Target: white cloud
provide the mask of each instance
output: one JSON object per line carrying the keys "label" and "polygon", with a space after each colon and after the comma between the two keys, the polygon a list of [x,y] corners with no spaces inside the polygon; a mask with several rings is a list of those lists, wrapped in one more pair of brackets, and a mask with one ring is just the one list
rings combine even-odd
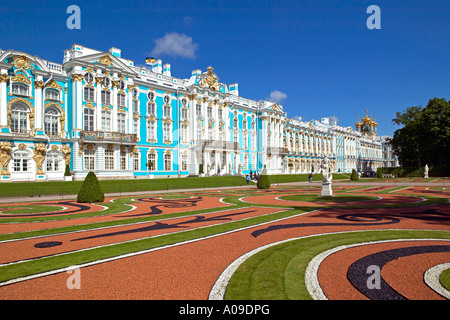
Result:
{"label": "white cloud", "polygon": [[287,94],[282,92],[279,90],[274,90],[270,93],[270,97],[268,98],[267,99],[272,102],[281,103],[287,98]]}
{"label": "white cloud", "polygon": [[153,56],[157,57],[160,55],[165,54],[176,57],[179,57],[191,59],[195,59],[195,53],[198,48],[198,43],[193,43],[192,38],[184,34],[180,34],[176,32],[166,33],[164,37],[155,40],[155,46],[151,53]]}

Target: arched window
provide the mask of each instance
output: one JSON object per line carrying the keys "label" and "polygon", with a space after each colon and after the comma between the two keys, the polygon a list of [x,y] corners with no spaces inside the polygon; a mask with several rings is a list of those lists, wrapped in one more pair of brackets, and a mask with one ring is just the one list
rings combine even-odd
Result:
{"label": "arched window", "polygon": [[12,86],[12,93],[15,95],[27,96],[29,95],[28,93],[29,87],[26,85],[17,83],[13,83]]}
{"label": "arched window", "polygon": [[59,133],[59,123],[60,113],[58,109],[54,107],[49,107],[45,109],[44,120],[44,129],[45,133],[49,136],[57,136]]}
{"label": "arched window", "polygon": [[15,172],[26,172],[31,170],[32,169],[30,161],[31,161],[32,157],[31,151],[19,149],[12,153],[12,167],[13,165],[12,171]]}
{"label": "arched window", "polygon": [[27,132],[28,128],[28,116],[29,110],[26,106],[19,104],[15,104],[11,106],[11,126],[10,128],[12,132],[19,133],[23,133]]}
{"label": "arched window", "polygon": [[47,166],[47,172],[59,172],[63,171],[64,168],[63,163],[63,156],[62,152],[55,150],[52,150],[48,151],[46,156]]}
{"label": "arched window", "polygon": [[59,90],[49,88],[45,90],[45,99],[50,100],[60,100],[60,94]]}

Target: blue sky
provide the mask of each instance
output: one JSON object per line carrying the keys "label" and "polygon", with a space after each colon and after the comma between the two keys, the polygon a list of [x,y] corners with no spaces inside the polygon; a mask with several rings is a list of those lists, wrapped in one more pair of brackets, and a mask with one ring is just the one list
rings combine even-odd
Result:
{"label": "blue sky", "polygon": [[[122,49],[122,57],[134,60],[136,64],[144,64],[145,57],[153,54],[172,65],[172,76],[187,79],[195,68],[204,71],[211,64],[221,81],[228,84],[238,82],[241,96],[255,100],[268,99],[273,91],[279,91],[278,97],[290,117],[301,116],[303,120],[318,119],[325,116],[337,118],[340,125],[353,127],[357,116],[364,116],[365,108],[377,118],[379,135],[391,135],[398,127],[390,123],[397,111],[402,111],[408,106],[426,105],[429,99],[435,97],[450,99],[449,59],[450,55],[450,0],[420,1],[385,1],[379,0],[361,1],[271,1],[267,0],[253,1],[114,1],[49,0],[39,1],[2,2],[0,9],[0,48],[20,50],[54,62],[62,62],[63,50],[76,43],[95,49],[107,51],[112,46]],[[67,6],[77,4],[81,10],[81,30],[70,30],[65,26],[70,14],[66,13]],[[378,5],[381,11],[381,30],[369,30],[365,24],[370,15],[365,11],[369,5]]]}

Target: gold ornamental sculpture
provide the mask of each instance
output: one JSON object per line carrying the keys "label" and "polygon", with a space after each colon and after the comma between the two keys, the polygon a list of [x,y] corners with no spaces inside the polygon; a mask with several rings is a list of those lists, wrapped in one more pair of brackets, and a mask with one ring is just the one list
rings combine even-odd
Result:
{"label": "gold ornamental sculpture", "polygon": [[212,71],[214,70],[210,65],[207,69],[208,71],[207,75],[202,79],[200,85],[204,87],[207,87],[212,90],[217,90],[219,89],[219,85],[218,83],[219,77]]}
{"label": "gold ornamental sculpture", "polygon": [[0,175],[10,175],[8,168],[9,163],[11,158],[11,151],[12,149],[10,143],[7,141],[3,141],[0,145]]}
{"label": "gold ornamental sculpture", "polygon": [[43,164],[45,160],[46,148],[46,146],[42,143],[38,143],[35,147],[33,151],[34,153],[33,160],[35,161],[36,165],[36,173],[39,174],[44,174]]}

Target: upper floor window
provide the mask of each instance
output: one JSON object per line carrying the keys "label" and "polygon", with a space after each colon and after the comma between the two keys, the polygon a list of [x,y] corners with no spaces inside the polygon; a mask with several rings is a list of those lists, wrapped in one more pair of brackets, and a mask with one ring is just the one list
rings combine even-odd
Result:
{"label": "upper floor window", "polygon": [[165,95],[163,99],[165,104],[169,104],[170,102],[170,97],[167,95]]}
{"label": "upper floor window", "polygon": [[26,85],[15,83],[13,83],[12,86],[12,93],[15,95],[19,95],[28,96],[29,87]]}
{"label": "upper floor window", "polygon": [[92,108],[84,108],[84,130],[87,131],[94,131],[94,118],[95,110]]}
{"label": "upper floor window", "polygon": [[155,97],[155,96],[154,92],[150,91],[147,95],[149,100],[152,101],[154,101]]}
{"label": "upper floor window", "polygon": [[108,77],[104,77],[102,81],[102,85],[105,87],[109,87],[111,83],[110,79]]}
{"label": "upper floor window", "polygon": [[187,120],[188,118],[188,109],[186,108],[182,108],[181,111],[181,119],[183,120]]}
{"label": "upper floor window", "polygon": [[207,110],[207,114],[208,118],[211,118],[213,116],[213,112],[212,107],[209,107],[208,105]]}
{"label": "upper floor window", "polygon": [[59,131],[59,121],[60,113],[56,108],[52,107],[49,107],[45,109],[44,122],[44,129],[45,133],[49,136],[54,136],[58,135]]}
{"label": "upper floor window", "polygon": [[119,81],[119,88],[120,90],[124,90],[125,88],[125,82],[123,81]]}
{"label": "upper floor window", "polygon": [[126,96],[124,94],[120,93],[119,92],[117,96],[118,100],[118,106],[121,107],[125,107],[126,105]]}
{"label": "upper floor window", "polygon": [[148,103],[147,108],[147,114],[150,115],[156,115],[156,104],[154,103]]}
{"label": "upper floor window", "polygon": [[101,92],[101,101],[102,99],[101,103],[104,104],[110,105],[111,103],[111,93],[109,91],[103,90]]}
{"label": "upper floor window", "polygon": [[170,118],[171,116],[171,107],[167,105],[165,105],[163,109],[163,114],[164,118]]}
{"label": "upper floor window", "polygon": [[16,105],[11,106],[11,131],[21,133],[26,132],[28,129],[28,113],[29,111],[27,107],[19,104],[14,104]]}
{"label": "upper floor window", "polygon": [[111,111],[107,110],[102,110],[101,121],[102,119],[102,130],[105,131],[111,131]]}
{"label": "upper floor window", "polygon": [[94,102],[95,100],[95,89],[90,87],[84,87],[84,100],[87,101]]}
{"label": "upper floor window", "polygon": [[118,124],[118,132],[123,133],[125,133],[126,129],[126,114],[124,113],[119,112],[117,116]]}
{"label": "upper floor window", "polygon": [[92,83],[94,80],[94,76],[92,74],[88,72],[88,74],[87,72],[84,76],[84,79],[86,83]]}
{"label": "upper floor window", "polygon": [[45,99],[52,100],[60,100],[60,92],[58,90],[52,89],[46,89],[45,92]]}

